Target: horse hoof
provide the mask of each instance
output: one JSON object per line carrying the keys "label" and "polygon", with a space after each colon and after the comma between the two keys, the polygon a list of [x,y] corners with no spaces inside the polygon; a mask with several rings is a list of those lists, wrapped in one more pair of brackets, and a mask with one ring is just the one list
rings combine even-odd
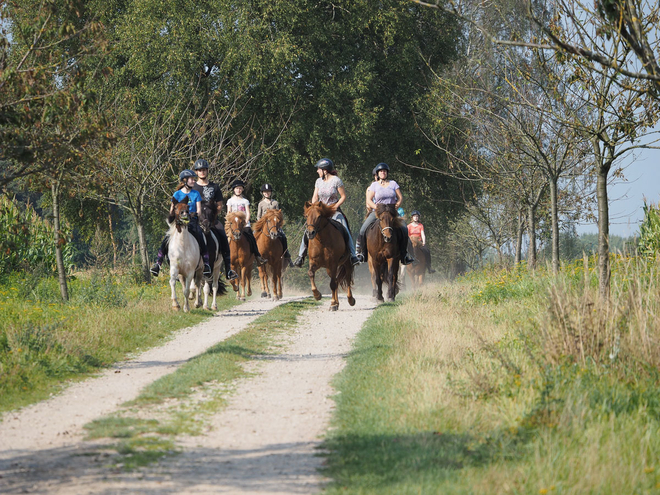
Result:
{"label": "horse hoof", "polygon": [[395,298],[387,298],[387,302],[390,303],[391,303],[395,302]]}
{"label": "horse hoof", "polygon": [[329,309],[331,311],[337,311],[338,309],[338,305],[331,305]]}
{"label": "horse hoof", "polygon": [[315,290],[314,292],[313,290],[313,295],[315,299],[316,300],[320,300],[322,299],[322,295],[319,290]]}
{"label": "horse hoof", "polygon": [[249,297],[250,296],[252,296],[252,292],[253,291],[249,290],[246,295]]}
{"label": "horse hoof", "polygon": [[178,305],[172,305],[172,309],[176,311],[180,311],[180,306]]}
{"label": "horse hoof", "polygon": [[238,298],[242,301],[246,301],[246,299],[247,298],[243,297]]}
{"label": "horse hoof", "polygon": [[218,309],[217,305],[213,304],[215,305],[212,305],[211,310],[213,311],[217,311]]}
{"label": "horse hoof", "polygon": [[210,310],[208,306],[203,306],[203,310],[209,311]]}
{"label": "horse hoof", "polygon": [[261,295],[262,298],[264,298],[268,297],[268,293],[266,292],[262,292]]}
{"label": "horse hoof", "polygon": [[378,303],[382,301],[383,300],[381,300],[376,297],[372,297],[371,300],[374,303]]}
{"label": "horse hoof", "polygon": [[351,297],[349,297],[348,300],[348,302],[350,306],[354,306],[356,301],[355,302],[355,298]]}

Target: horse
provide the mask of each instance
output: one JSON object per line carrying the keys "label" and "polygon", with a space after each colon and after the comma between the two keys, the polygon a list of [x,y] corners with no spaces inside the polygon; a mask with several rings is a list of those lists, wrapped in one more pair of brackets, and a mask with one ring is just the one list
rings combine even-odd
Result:
{"label": "horse", "polygon": [[422,286],[424,282],[425,274],[427,269],[426,258],[422,250],[423,247],[421,237],[417,236],[411,236],[410,239],[413,249],[413,256],[417,261],[417,262],[406,267],[406,271],[411,281],[411,288],[414,290]]}
{"label": "horse", "polygon": [[399,236],[399,231],[404,225],[403,220],[399,217],[394,205],[378,204],[375,212],[377,219],[367,230],[366,235],[369,267],[371,275],[374,301],[384,302],[382,285],[384,281],[388,286],[387,300],[393,302],[399,290],[399,267],[400,263]]}
{"label": "horse", "polygon": [[223,260],[220,246],[220,242],[212,228],[216,224],[217,216],[217,207],[215,201],[202,201],[199,217],[200,226],[204,234],[210,258],[213,260],[212,267],[212,274],[210,278],[204,278],[204,287],[203,285],[204,299],[203,308],[209,311],[208,301],[210,293],[212,292],[212,301],[211,310],[217,311],[217,296],[226,294],[226,286],[220,279],[221,269]]}
{"label": "horse", "polygon": [[320,268],[325,268],[330,279],[330,287],[332,291],[332,297],[329,311],[338,311],[339,303],[337,291],[339,286],[346,289],[349,305],[354,306],[355,300],[352,294],[351,285],[353,281],[353,266],[350,259],[350,251],[346,244],[344,226],[330,219],[335,212],[331,207],[321,202],[312,203],[308,201],[303,208],[306,221],[306,231],[309,241],[308,247],[309,261],[309,268],[308,273],[314,298],[319,301],[322,296],[315,283],[315,272]]}
{"label": "horse", "polygon": [[282,275],[284,267],[289,265],[287,261],[285,266],[283,245],[279,237],[279,230],[284,224],[284,220],[282,212],[278,210],[272,209],[266,211],[262,217],[254,225],[254,231],[259,251],[268,261],[266,265],[258,267],[262,290],[261,297],[271,297],[270,287],[268,281],[269,275],[272,279],[273,289],[272,298],[275,301],[282,299]]}
{"label": "horse", "polygon": [[231,257],[231,267],[239,275],[238,279],[232,280],[231,283],[234,290],[237,294],[237,299],[244,301],[246,297],[252,295],[251,286],[251,277],[253,265],[255,258],[250,249],[249,243],[243,234],[243,230],[246,224],[246,214],[243,212],[229,212],[226,218],[225,229],[228,235]]}
{"label": "horse", "polygon": [[169,240],[168,256],[170,267],[170,279],[172,306],[176,311],[180,309],[176,294],[176,283],[178,279],[183,287],[184,304],[183,311],[190,312],[188,298],[192,284],[196,288],[197,294],[195,307],[201,307],[200,287],[202,278],[203,266],[198,243],[195,238],[188,230],[187,226],[190,221],[190,215],[188,207],[188,198],[184,197],[184,201],[180,202],[173,198],[174,209],[168,220],[170,227],[168,232]]}

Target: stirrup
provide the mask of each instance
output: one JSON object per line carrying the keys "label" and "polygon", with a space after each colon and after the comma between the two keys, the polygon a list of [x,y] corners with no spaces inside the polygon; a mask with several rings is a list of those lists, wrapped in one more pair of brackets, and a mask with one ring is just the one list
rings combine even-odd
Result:
{"label": "stirrup", "polygon": [[401,261],[402,264],[404,265],[408,265],[415,262],[415,259],[410,256],[409,254],[405,254]]}
{"label": "stirrup", "polygon": [[262,266],[266,264],[268,261],[268,260],[259,255],[254,257],[256,261],[258,266]]}
{"label": "stirrup", "polygon": [[355,259],[359,262],[357,263],[364,263],[365,261],[364,255],[361,253],[356,253]]}
{"label": "stirrup", "polygon": [[363,262],[364,261],[362,257],[362,261],[357,255],[355,256],[351,256],[351,258],[350,260],[352,265],[357,265]]}
{"label": "stirrup", "polygon": [[150,274],[151,272],[152,276],[156,277],[160,274],[159,273],[161,267],[158,263],[154,263],[150,269]]}
{"label": "stirrup", "polygon": [[210,266],[208,263],[204,263],[203,275],[206,277],[210,277],[212,275],[212,271]]}
{"label": "stirrup", "polygon": [[226,274],[226,279],[229,281],[234,280],[238,278],[238,274],[234,271],[235,270],[229,269]]}

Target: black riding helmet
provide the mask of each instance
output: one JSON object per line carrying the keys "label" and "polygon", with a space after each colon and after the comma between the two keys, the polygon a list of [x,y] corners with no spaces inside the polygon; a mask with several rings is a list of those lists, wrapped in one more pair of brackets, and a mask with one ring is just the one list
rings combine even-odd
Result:
{"label": "black riding helmet", "polygon": [[374,168],[374,175],[375,175],[381,170],[386,170],[389,174],[390,168],[387,163],[381,162]]}
{"label": "black riding helmet", "polygon": [[231,183],[230,187],[232,190],[237,187],[241,187],[245,188],[245,184],[242,180],[238,179],[236,179]]}
{"label": "black riding helmet", "polygon": [[188,178],[193,177],[191,178],[196,178],[197,176],[192,170],[186,169],[179,174],[179,177],[180,181],[185,182]]}
{"label": "black riding helmet", "polygon": [[196,160],[193,167],[195,171],[203,169],[209,169],[209,165],[207,161],[204,159],[202,159],[201,158]]}
{"label": "black riding helmet", "polygon": [[377,170],[374,166],[374,169],[372,171],[372,176],[376,176],[377,174]]}
{"label": "black riding helmet", "polygon": [[421,213],[417,210],[413,210],[411,213],[411,217],[415,216],[416,215],[420,217],[421,220]]}
{"label": "black riding helmet", "polygon": [[328,158],[323,158],[316,162],[315,166],[317,169],[319,168],[324,170],[331,171],[335,169],[335,167],[333,161]]}
{"label": "black riding helmet", "polygon": [[267,183],[263,184],[260,189],[262,193],[268,191],[272,192],[272,190],[273,190],[271,185]]}

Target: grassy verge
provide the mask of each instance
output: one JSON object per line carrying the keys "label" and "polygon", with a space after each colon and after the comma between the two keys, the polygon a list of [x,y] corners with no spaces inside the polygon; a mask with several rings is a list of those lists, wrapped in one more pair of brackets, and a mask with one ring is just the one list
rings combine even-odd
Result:
{"label": "grassy verge", "polygon": [[89,439],[109,438],[116,442],[107,447],[117,453],[113,458],[114,465],[130,469],[145,465],[162,457],[176,452],[175,437],[182,434],[194,435],[200,433],[205,427],[205,418],[222,408],[235,380],[250,375],[244,365],[255,358],[277,354],[282,345],[280,340],[283,334],[290,332],[297,326],[301,313],[319,304],[310,299],[286,303],[261,316],[247,328],[190,360],[174,372],[161,378],[144,389],[137,399],[128,403],[116,414],[94,421],[86,426]]}
{"label": "grassy verge", "polygon": [[327,491],[333,493],[660,493],[660,390],[658,386],[658,353],[659,321],[660,279],[654,265],[641,260],[616,259],[611,302],[606,304],[597,300],[593,262],[568,266],[557,279],[541,271],[531,276],[522,271],[477,273],[454,284],[430,287],[396,305],[381,306],[362,329],[345,371],[337,378],[337,409],[325,447],[329,450],[326,473],[334,480]]}
{"label": "grassy verge", "polygon": [[[79,378],[122,359],[130,353],[143,350],[162,343],[176,330],[199,323],[210,316],[210,312],[199,309],[186,314],[172,311],[170,307],[170,290],[168,281],[163,276],[150,285],[134,283],[127,277],[118,277],[109,273],[92,272],[81,275],[70,283],[70,302],[61,303],[57,280],[14,276],[4,278],[0,283],[0,412],[20,407],[43,399],[57,391],[66,380]],[[233,297],[218,298],[219,309],[225,309],[237,303]]]}

